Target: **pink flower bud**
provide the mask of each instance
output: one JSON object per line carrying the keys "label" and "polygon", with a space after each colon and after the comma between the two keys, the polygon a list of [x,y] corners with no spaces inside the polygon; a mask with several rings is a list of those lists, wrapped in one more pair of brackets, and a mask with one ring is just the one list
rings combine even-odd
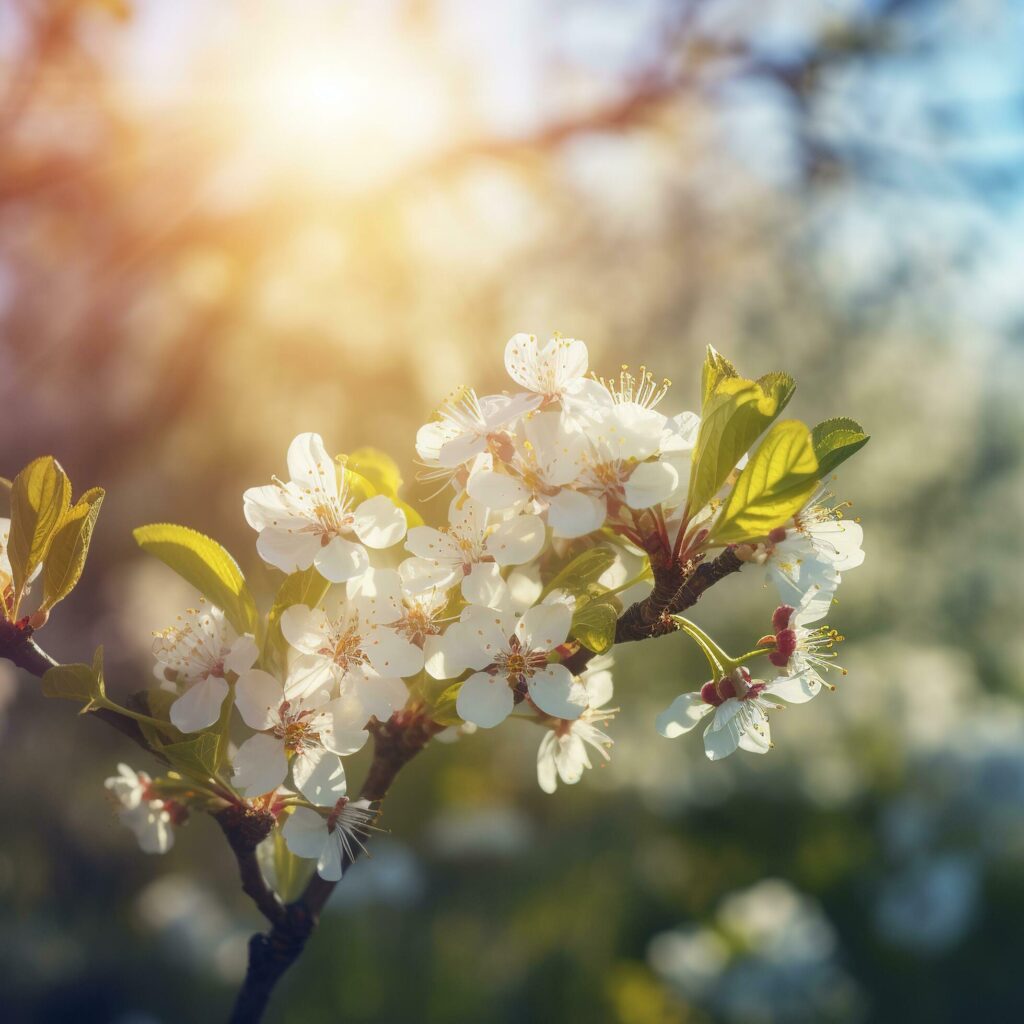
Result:
{"label": "pink flower bud", "polygon": [[776,634],[789,628],[791,618],[795,611],[795,607],[785,604],[777,607],[772,616],[772,625],[773,629]]}

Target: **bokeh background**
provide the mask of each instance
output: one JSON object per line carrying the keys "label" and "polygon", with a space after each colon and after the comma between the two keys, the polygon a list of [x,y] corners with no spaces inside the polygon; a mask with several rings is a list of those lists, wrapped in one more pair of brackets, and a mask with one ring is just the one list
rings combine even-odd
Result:
{"label": "bokeh background", "polygon": [[[861,419],[874,438],[836,482],[866,526],[867,563],[847,576],[831,621],[847,635],[841,691],[775,719],[776,751],[709,765],[699,743],[655,738],[653,714],[701,678],[701,665],[681,635],[620,652],[612,764],[548,798],[535,785],[536,733],[519,725],[429,749],[388,798],[388,835],[341,886],[309,951],[278,992],[271,1022],[619,1022],[627,1024],[1018,1020],[1024,1003],[1024,700],[1022,611],[1024,227],[1024,7],[1012,0],[391,0],[299,3],[229,0],[6,0],[0,6],[0,473],[9,476],[37,453],[58,455],[79,489],[99,483],[109,491],[85,580],[41,637],[57,657],[83,661],[103,642],[113,687],[124,694],[147,683],[150,635],[191,599],[171,574],[133,548],[132,526],[169,519],[209,532],[234,550],[263,596],[271,591],[241,513],[240,491],[280,471],[293,433],[316,429],[339,451],[370,443],[390,450],[413,477],[413,431],[456,383],[503,388],[502,344],[516,330],[585,338],[598,371],[644,362],[675,381],[666,410],[694,407],[702,347],[712,342],[751,375],[785,367],[801,381],[792,411],[811,422],[840,412]],[[108,805],[101,784],[120,758],[150,769],[120,737],[52,702],[0,664],[0,1019],[10,1023],[149,1024],[223,1019],[243,968],[245,938],[257,925],[212,821],[194,820],[165,859],[143,857]],[[751,638],[774,600],[743,573],[704,598],[695,616],[729,646]]]}

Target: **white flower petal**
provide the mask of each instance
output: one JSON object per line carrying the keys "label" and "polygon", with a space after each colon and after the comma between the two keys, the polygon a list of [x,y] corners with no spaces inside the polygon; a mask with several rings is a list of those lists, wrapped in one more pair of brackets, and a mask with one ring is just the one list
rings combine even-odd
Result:
{"label": "white flower petal", "polygon": [[470,474],[467,484],[467,491],[473,499],[492,509],[504,509],[516,507],[527,501],[530,496],[530,491],[520,480],[507,474],[487,469],[483,469]]}
{"label": "white flower petal", "polygon": [[325,643],[329,626],[326,614],[319,610],[315,610],[303,604],[289,606],[281,615],[280,624],[282,633],[290,645],[303,654],[318,654]]}
{"label": "white flower petal", "polygon": [[555,537],[569,539],[584,536],[597,530],[603,526],[607,513],[606,505],[600,498],[563,488],[558,493],[547,498],[548,503],[547,518]]}
{"label": "white flower petal", "polygon": [[309,808],[296,807],[289,816],[282,827],[282,835],[289,849],[294,855],[306,859],[318,859],[328,838],[325,818]]}
{"label": "white flower petal", "polygon": [[353,528],[362,543],[372,548],[381,549],[389,547],[399,542],[406,534],[407,523],[405,514],[391,499],[384,495],[378,495],[364,501],[354,510]]}
{"label": "white flower petal", "polygon": [[557,777],[556,756],[558,744],[558,740],[554,731],[547,731],[542,739],[538,750],[537,763],[538,784],[545,793],[554,793],[557,789]]}
{"label": "white flower petal", "polygon": [[180,731],[188,733],[200,731],[214,724],[219,718],[224,699],[228,695],[229,687],[225,680],[216,676],[211,676],[206,679],[194,684],[171,705],[169,714],[171,722]]}
{"label": "white flower petal", "polygon": [[316,534],[302,529],[294,529],[283,526],[263,528],[257,539],[257,551],[264,561],[286,573],[309,568],[321,547],[320,537]]}
{"label": "white flower petal", "polygon": [[501,566],[520,565],[530,561],[540,553],[545,541],[545,530],[543,520],[537,515],[518,515],[498,524],[485,540],[485,551]]}
{"label": "white flower petal", "polygon": [[657,732],[668,738],[675,738],[690,731],[708,714],[714,710],[713,706],[705,702],[697,692],[683,694],[676,698],[668,708],[658,715],[656,722]]}
{"label": "white flower petal", "polygon": [[334,461],[327,452],[321,436],[316,433],[303,433],[295,437],[289,447],[287,455],[288,472],[292,481],[336,496],[338,492],[337,477]]}
{"label": "white flower petal", "polygon": [[645,509],[663,502],[673,493],[679,482],[677,470],[670,463],[660,461],[642,463],[636,466],[623,487],[626,506],[635,509]]}
{"label": "white flower petal", "polygon": [[341,583],[360,576],[369,567],[369,558],[364,546],[335,535],[326,545],[321,544],[314,556],[313,563],[324,578],[333,583]]}
{"label": "white flower petal", "polygon": [[298,752],[292,762],[292,777],[299,792],[312,803],[321,806],[333,806],[346,792],[346,779],[342,762],[337,755],[318,748],[314,748]]}
{"label": "white flower petal", "polygon": [[508,603],[508,591],[507,586],[501,575],[500,566],[495,562],[474,564],[469,574],[463,577],[461,591],[465,600],[471,604],[491,608],[496,608]]}
{"label": "white flower petal", "polygon": [[248,797],[258,796],[272,791],[284,781],[289,766],[282,742],[274,737],[263,733],[257,733],[241,744],[233,759],[234,772],[233,785]]}
{"label": "white flower petal", "polygon": [[261,730],[269,729],[277,722],[279,709],[284,697],[282,684],[270,674],[260,669],[251,669],[240,676],[235,688],[235,704],[245,724],[254,729]]}
{"label": "white flower petal", "polygon": [[424,659],[423,650],[393,630],[378,627],[364,642],[364,650],[375,672],[382,676],[405,678],[417,675],[423,667]]}
{"label": "white flower petal", "polygon": [[237,675],[252,667],[259,656],[259,648],[252,634],[247,633],[237,637],[224,660],[224,669],[233,672]]}
{"label": "white flower petal", "polygon": [[368,715],[372,715],[382,722],[387,721],[393,713],[403,707],[408,699],[408,689],[401,679],[391,678],[365,677],[356,682],[356,691]]}
{"label": "white flower petal", "polygon": [[563,664],[550,664],[538,670],[528,681],[530,698],[539,709],[549,715],[568,720],[578,719],[586,709],[587,694],[586,689]]}
{"label": "white flower petal", "polygon": [[572,620],[572,611],[565,603],[540,604],[527,610],[515,627],[515,633],[526,648],[535,651],[551,651],[566,641]]}
{"label": "white flower petal", "polygon": [[505,678],[501,676],[495,677],[483,672],[477,672],[469,677],[460,688],[456,701],[456,710],[460,717],[482,728],[491,728],[497,726],[507,718],[514,706],[514,698]]}

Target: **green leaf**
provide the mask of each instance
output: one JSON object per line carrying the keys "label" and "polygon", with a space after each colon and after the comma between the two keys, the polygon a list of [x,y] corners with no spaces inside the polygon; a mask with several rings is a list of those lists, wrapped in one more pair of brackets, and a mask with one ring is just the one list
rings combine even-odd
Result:
{"label": "green leaf", "polygon": [[587,549],[574,558],[557,573],[545,586],[541,596],[544,597],[556,590],[563,590],[575,596],[588,592],[589,588],[615,563],[616,553],[607,547],[596,546]]}
{"label": "green leaf", "polygon": [[107,703],[103,674],[103,649],[101,645],[95,652],[92,666],[80,663],[56,666],[47,670],[42,677],[41,688],[44,695],[48,697],[74,700],[84,704],[83,712],[92,710],[94,705],[99,706]]}
{"label": "green leaf", "polygon": [[219,748],[219,737],[213,732],[204,732],[189,740],[162,746],[159,750],[177,770],[200,781],[204,781],[216,773]]}
{"label": "green leaf", "polygon": [[104,489],[96,487],[85,492],[65,514],[51,542],[44,566],[43,583],[44,598],[41,608],[49,609],[67,596],[77,584],[83,572],[93,531],[104,497]]}
{"label": "green leaf", "polygon": [[776,417],[792,395],[795,385],[793,378],[781,373],[772,373],[754,382],[733,376],[721,379],[705,406],[692,460],[688,499],[688,507],[691,515],[703,508],[718,492],[741,458]]}
{"label": "green leaf", "polygon": [[378,494],[383,494],[395,499],[403,482],[399,468],[395,460],[384,452],[372,447],[362,447],[343,457],[346,468],[357,473],[372,484]]}
{"label": "green leaf", "polygon": [[618,614],[617,606],[609,600],[599,600],[590,602],[575,614],[573,618],[570,634],[584,646],[595,653],[600,654],[611,648],[614,643]]}
{"label": "green leaf", "polygon": [[58,527],[70,505],[71,485],[64,471],[52,456],[44,456],[34,460],[18,474],[12,484],[11,501],[11,523],[8,550],[17,604],[27,582],[45,558]]}
{"label": "green leaf", "polygon": [[707,349],[702,374],[702,406],[707,404],[708,400],[715,391],[721,381],[727,378],[738,377],[738,373],[732,363],[709,345]]}
{"label": "green leaf", "polygon": [[137,720],[140,730],[153,749],[158,750],[172,736],[172,742],[186,740],[187,736],[170,724],[170,707],[178,698],[178,694],[168,690],[153,688],[131,694],[124,704],[128,709],[167,724],[160,730],[147,721]]}
{"label": "green leaf", "polygon": [[846,417],[838,417],[821,422],[813,429],[812,436],[814,450],[819,462],[819,477],[829,476],[832,471],[866,444],[869,439],[858,422]]}
{"label": "green leaf", "polygon": [[726,500],[710,535],[713,542],[725,544],[760,538],[784,523],[806,503],[816,489],[819,472],[810,431],[806,425],[796,420],[781,421],[771,428],[748,462]]}
{"label": "green leaf", "polygon": [[238,633],[255,633],[257,621],[256,607],[238,565],[228,552],[214,540],[190,528],[171,524],[153,524],[136,528],[132,534],[142,548],[160,559],[224,612],[228,620]]}
{"label": "green leaf", "polygon": [[99,682],[91,666],[84,664],[61,665],[48,669],[42,677],[41,688],[44,696],[48,697],[74,700],[87,705],[99,695]]}
{"label": "green leaf", "polygon": [[462,725],[463,721],[456,711],[457,696],[464,682],[460,681],[447,685],[431,706],[430,717],[439,724],[450,727]]}

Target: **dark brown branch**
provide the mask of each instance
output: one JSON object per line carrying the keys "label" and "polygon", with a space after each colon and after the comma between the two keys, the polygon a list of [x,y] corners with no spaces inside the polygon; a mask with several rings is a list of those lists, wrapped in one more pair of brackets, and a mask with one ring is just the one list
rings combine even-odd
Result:
{"label": "dark brown branch", "polygon": [[279,897],[267,884],[257,859],[256,849],[274,828],[275,820],[270,812],[254,808],[244,804],[234,804],[212,815],[220,826],[236,858],[243,892],[251,898],[256,906],[273,926],[283,920],[285,908]]}
{"label": "dark brown branch", "polygon": [[[249,958],[246,977],[230,1018],[231,1024],[252,1024],[261,1020],[276,984],[302,952],[308,939],[317,926],[320,914],[338,883],[324,880],[315,872],[300,897],[282,908],[269,933],[253,935],[249,943]],[[399,711],[388,722],[373,724],[374,755],[368,774],[360,790],[360,797],[375,802],[383,800],[400,770],[425,747],[432,737],[444,728],[421,713]],[[342,864],[343,874],[353,863],[346,858]]]}
{"label": "dark brown branch", "polygon": [[[0,619],[0,657],[6,658],[19,667],[40,678],[51,668],[59,667],[59,663],[42,650],[32,638],[32,628]],[[89,712],[91,716],[101,719],[149,752],[153,752],[137,721],[112,709],[100,708]]]}

